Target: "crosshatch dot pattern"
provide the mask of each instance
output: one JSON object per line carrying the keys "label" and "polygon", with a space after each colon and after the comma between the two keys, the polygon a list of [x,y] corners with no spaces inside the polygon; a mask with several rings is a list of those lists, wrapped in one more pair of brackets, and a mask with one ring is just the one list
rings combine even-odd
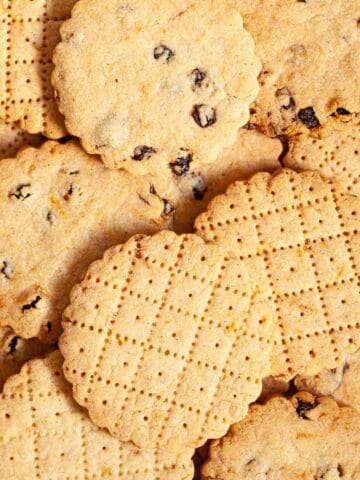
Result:
{"label": "crosshatch dot pattern", "polygon": [[356,197],[345,194],[339,185],[322,179],[317,173],[309,172],[298,174],[289,170],[280,170],[272,176],[266,173],[258,173],[247,182],[237,182],[230,187],[226,194],[216,197],[210,204],[207,211],[199,216],[195,223],[195,231],[207,241],[221,245],[231,254],[244,261],[249,271],[258,280],[260,297],[267,299],[275,312],[277,328],[272,365],[272,374],[288,378],[296,373],[315,374],[323,368],[333,368],[342,363],[346,354],[355,351],[360,342],[359,264],[360,260],[360,200]]}
{"label": "crosshatch dot pattern", "polygon": [[256,289],[248,278],[246,270],[241,262],[230,260],[218,246],[208,246],[199,237],[190,234],[179,236],[167,230],[150,237],[134,237],[126,243],[109,249],[103,259],[92,264],[83,282],[73,289],[70,306],[65,310],[60,348],[65,357],[64,370],[66,378],[73,384],[73,394],[77,401],[88,409],[92,420],[100,426],[107,427],[113,435],[124,441],[130,440],[140,446],[164,446],[173,452],[180,448],[201,446],[207,438],[221,437],[231,424],[246,415],[248,404],[256,399],[261,389],[261,380],[268,372],[271,347],[272,318],[260,311],[255,314],[252,310]]}
{"label": "crosshatch dot pattern", "polygon": [[63,21],[69,17],[76,0],[30,0],[21,2],[14,0],[3,0],[0,12],[0,43],[1,47],[0,60],[0,117],[7,122],[18,122],[20,127],[31,133],[42,133],[50,138],[60,138],[66,134],[62,117],[57,108],[50,80],[52,69],[52,52],[60,38],[59,29]]}
{"label": "crosshatch dot pattern", "polygon": [[4,121],[0,120],[0,160],[5,158],[9,158],[15,156],[19,149],[25,146],[38,146],[42,141],[41,135],[32,135],[27,133],[18,127],[14,123],[6,124]]}
{"label": "crosshatch dot pattern", "polygon": [[336,180],[348,193],[358,195],[360,194],[360,116],[354,116],[349,120],[330,119],[321,130],[318,136],[312,136],[308,134],[303,134],[290,138],[289,145],[289,151],[284,160],[285,166],[298,170],[304,170],[309,169],[317,171],[325,178],[330,178]]}
{"label": "crosshatch dot pattern", "polygon": [[62,371],[62,357],[57,350],[44,360],[36,360],[29,362],[22,368],[21,373],[12,377],[8,380],[0,397],[0,476],[2,480],[23,479],[35,480],[40,479],[69,480],[114,478],[128,480],[191,480],[193,473],[193,466],[191,460],[192,451],[188,450],[181,453],[157,452],[153,450],[140,450],[130,443],[120,442],[91,422],[85,411],[76,404],[71,395],[71,386],[65,381]]}

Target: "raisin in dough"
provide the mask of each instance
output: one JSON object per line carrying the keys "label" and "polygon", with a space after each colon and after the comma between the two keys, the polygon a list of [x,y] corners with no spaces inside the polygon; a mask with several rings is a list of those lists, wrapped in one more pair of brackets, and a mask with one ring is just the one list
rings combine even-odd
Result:
{"label": "raisin in dough", "polygon": [[260,70],[260,64],[254,53],[253,39],[244,29],[241,15],[224,0],[205,0],[194,2],[187,0],[167,2],[163,0],[134,0],[130,4],[122,0],[107,0],[105,9],[103,0],[80,0],[73,9],[71,20],[65,22],[61,29],[62,41],[57,47],[53,59],[55,66],[53,83],[58,95],[60,111],[64,114],[67,128],[74,135],[80,137],[87,152],[100,154],[107,167],[125,167],[138,173],[165,175],[169,169],[177,176],[182,176],[190,164],[207,163],[214,161],[223,147],[230,145],[235,141],[237,130],[247,122],[250,104],[255,98],[258,91],[257,76]]}
{"label": "raisin in dough", "polygon": [[289,150],[284,159],[284,165],[297,171],[306,170],[313,170],[317,171],[325,178],[333,179],[340,183],[349,194],[360,195],[360,115],[346,115],[339,117],[332,117],[325,122],[322,128],[312,133],[310,132],[304,133],[291,137],[289,141]]}
{"label": "raisin in dough", "polygon": [[10,326],[16,334],[25,338],[38,337],[46,343],[52,343],[59,336],[61,315],[69,300],[71,286],[78,281],[90,262],[101,256],[106,248],[139,232],[150,233],[166,227],[167,221],[163,214],[164,202],[151,192],[151,187],[145,178],[137,178],[126,172],[106,169],[97,158],[86,154],[75,141],[62,144],[55,142],[46,142],[40,149],[26,148],[15,158],[1,160],[0,166],[0,326]]}
{"label": "raisin in dough", "polygon": [[233,426],[225,437],[212,443],[209,458],[202,470],[202,480],[335,480],[339,479],[356,480],[360,478],[360,415],[351,408],[338,406],[335,401],[327,397],[317,398],[308,393],[303,392],[296,395],[290,400],[280,397],[273,398],[263,406],[253,404],[247,417]]}
{"label": "raisin in dough", "polygon": [[298,389],[304,389],[316,395],[331,395],[335,400],[341,404],[351,406],[360,413],[360,350],[351,355],[348,355],[345,362],[339,367],[335,369],[324,369],[317,375],[308,377],[298,376],[295,379],[295,384]]}
{"label": "raisin in dough", "polygon": [[171,217],[173,229],[178,233],[192,232],[195,217],[204,210],[211,199],[217,195],[225,192],[226,188],[234,181],[248,178],[258,171],[265,171],[272,172],[281,167],[279,160],[282,150],[281,140],[270,138],[255,130],[240,129],[235,144],[223,150],[217,159],[211,164],[198,166],[190,163],[189,168],[181,177],[174,175],[169,171],[166,177],[153,176],[149,178],[157,194],[162,198],[166,199]]}
{"label": "raisin in dough", "polygon": [[359,26],[360,0],[271,0],[231,0],[244,17],[245,28],[253,35],[256,46],[256,52],[263,64],[262,71],[259,78],[260,93],[252,107],[252,122],[269,135],[313,130],[320,126],[329,115],[339,113],[360,113],[360,95],[359,80],[360,60],[360,30]]}

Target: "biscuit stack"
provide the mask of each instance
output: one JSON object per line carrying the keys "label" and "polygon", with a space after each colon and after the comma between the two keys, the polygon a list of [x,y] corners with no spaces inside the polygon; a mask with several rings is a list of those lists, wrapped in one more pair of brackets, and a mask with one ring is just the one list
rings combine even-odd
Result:
{"label": "biscuit stack", "polygon": [[360,57],[360,0],[291,1],[191,0],[78,0],[34,0],[27,2],[4,0],[0,14],[0,308],[0,478],[6,480],[100,479],[153,480],[360,479],[360,356],[360,204],[359,191],[360,153]]}

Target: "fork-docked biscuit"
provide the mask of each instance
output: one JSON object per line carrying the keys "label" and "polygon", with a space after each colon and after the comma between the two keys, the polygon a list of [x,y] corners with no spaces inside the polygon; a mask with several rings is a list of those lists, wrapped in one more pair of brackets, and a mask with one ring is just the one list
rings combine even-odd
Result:
{"label": "fork-docked biscuit", "polygon": [[272,175],[268,173],[258,173],[249,180],[234,183],[225,194],[214,198],[205,212],[198,217],[195,223],[195,231],[208,242],[221,245],[232,255],[244,262],[258,287],[258,300],[266,304],[275,313],[277,328],[272,363],[272,374],[287,380],[297,374],[315,374],[324,368],[334,368],[341,364],[347,354],[355,351],[360,345],[360,298],[359,294],[360,266],[360,198],[346,193],[337,183],[322,179],[318,173],[308,171],[300,174],[284,169]]}
{"label": "fork-docked biscuit", "polygon": [[73,385],[73,395],[77,402],[87,408],[93,421],[100,426],[108,428],[111,434],[124,441],[131,441],[140,446],[152,446],[173,451],[202,445],[206,439],[221,437],[232,423],[245,416],[249,404],[257,398],[261,389],[261,379],[268,374],[272,344],[273,318],[263,309],[252,308],[257,286],[249,278],[243,263],[231,258],[219,246],[206,244],[197,235],[178,235],[169,231],[162,231],[150,237],[134,236],[126,243],[109,249],[102,260],[94,262],[88,270],[83,281],[72,290],[71,303],[64,312],[63,321],[64,332],[60,339],[60,348],[65,358],[64,367],[65,376]]}
{"label": "fork-docked biscuit", "polygon": [[186,450],[173,453],[151,450],[141,450],[130,443],[124,443],[117,440],[91,422],[85,411],[76,404],[71,395],[71,387],[65,380],[62,370],[62,357],[56,350],[45,359],[31,361],[24,365],[19,374],[13,376],[6,382],[3,392],[0,396],[0,476],[2,480],[35,480],[39,479],[76,480],[80,478],[103,479],[150,480],[191,480],[193,473],[193,465],[191,460],[192,450]]}
{"label": "fork-docked biscuit", "polygon": [[283,159],[285,166],[297,170],[313,170],[318,172],[325,178],[333,179],[342,185],[343,188],[350,194],[360,195],[360,116],[352,116],[348,115],[341,118],[337,117],[333,117],[327,120],[322,128],[313,133],[309,132],[294,136],[289,139],[289,150]]}
{"label": "fork-docked biscuit", "polygon": [[30,133],[41,133],[50,138],[59,138],[66,135],[63,119],[57,107],[51,82],[51,73],[53,69],[52,54],[54,47],[60,39],[59,29],[63,21],[69,17],[76,0],[2,0],[0,10],[0,118],[9,122],[18,122],[19,126]]}

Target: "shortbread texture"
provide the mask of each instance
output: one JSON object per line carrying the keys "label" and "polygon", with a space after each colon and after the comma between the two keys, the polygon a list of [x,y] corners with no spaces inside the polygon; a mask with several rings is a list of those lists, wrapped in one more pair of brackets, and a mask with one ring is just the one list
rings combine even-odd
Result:
{"label": "shortbread texture", "polygon": [[317,395],[331,395],[335,400],[341,404],[353,407],[360,413],[360,349],[353,354],[348,356],[343,364],[336,369],[328,370],[323,370],[317,375],[308,377],[298,376],[295,379],[295,386],[299,389],[305,390]]}
{"label": "shortbread texture", "polygon": [[260,63],[254,52],[254,43],[248,32],[244,30],[242,18],[237,9],[232,8],[226,0],[181,1],[165,2],[157,0],[133,1],[129,4],[121,0],[81,0],[73,7],[72,18],[61,27],[62,41],[57,47],[53,58],[55,69],[52,79],[69,133],[80,138],[86,151],[100,154],[107,166],[117,168],[124,167],[139,174],[150,173],[160,176],[164,166],[178,176],[182,176],[190,164],[209,163],[215,160],[223,148],[234,143],[238,129],[248,121],[250,104],[256,97],[258,90],[257,77],[260,71]]}
{"label": "shortbread texture", "polygon": [[0,165],[0,326],[10,326],[17,335],[25,338],[38,337],[44,342],[51,343],[59,337],[62,310],[68,305],[71,287],[80,280],[91,261],[101,257],[105,249],[128,238],[135,232],[151,233],[165,227],[167,219],[163,216],[164,202],[151,192],[151,186],[144,178],[137,178],[124,172],[107,170],[97,158],[86,154],[76,142],[62,144],[55,142],[46,142],[40,149],[26,148],[16,158],[1,160]]}
{"label": "shortbread texture", "polygon": [[118,441],[92,423],[84,410],[77,405],[71,395],[71,386],[65,381],[62,371],[62,358],[57,350],[44,360],[34,360],[24,365],[21,372],[8,380],[0,397],[0,475],[2,480],[44,479],[65,480],[76,480],[80,478],[102,479],[151,480],[191,480],[193,473],[193,466],[191,460],[191,451],[171,455],[167,452],[157,452],[153,450],[140,450],[130,443],[123,443]]}
{"label": "shortbread texture", "polygon": [[0,13],[0,118],[9,122],[18,122],[19,126],[30,133],[41,133],[50,138],[59,138],[66,135],[63,118],[57,107],[51,82],[51,73],[53,69],[52,58],[53,49],[60,39],[59,29],[63,21],[69,17],[76,0],[5,0],[1,2]]}
{"label": "shortbread texture", "polygon": [[165,448],[170,451],[201,446],[207,438],[217,438],[225,434],[230,425],[247,414],[248,404],[256,399],[261,389],[261,379],[268,374],[271,349],[272,318],[251,309],[256,291],[242,263],[230,258],[217,246],[208,246],[196,235],[179,235],[164,231],[149,237],[134,236],[127,243],[109,249],[102,260],[92,263],[83,281],[71,291],[71,305],[64,311],[64,332],[60,339],[60,348],[65,358],[64,367],[65,376],[73,385],[73,395],[77,402],[87,408],[91,418],[97,425],[108,428],[111,434],[123,441],[130,441],[142,447]]}
{"label": "shortbread texture", "polygon": [[0,327],[0,392],[2,391],[3,385],[10,376],[19,372],[23,364],[32,359],[43,356],[51,350],[51,346],[42,343],[37,338],[25,340],[15,335],[9,327]]}
{"label": "shortbread texture", "polygon": [[360,243],[360,198],[346,194],[339,184],[322,178],[315,172],[298,173],[284,169],[271,174],[259,172],[248,181],[237,182],[230,186],[226,193],[212,199],[206,212],[197,217],[194,230],[208,242],[218,244],[247,265],[249,272],[258,285],[258,299],[275,313],[277,327],[272,363],[272,374],[286,380],[297,374],[315,374],[324,368],[333,368],[341,365],[347,354],[355,351],[360,345],[360,299],[359,295]]}
{"label": "shortbread texture", "polygon": [[173,175],[171,171],[164,171],[164,175],[158,175],[149,177],[158,195],[167,200],[171,209],[172,227],[178,233],[192,232],[195,219],[197,215],[204,211],[210,200],[217,195],[224,193],[229,185],[235,181],[249,178],[258,171],[267,171],[272,172],[281,167],[279,160],[282,150],[282,145],[279,139],[270,138],[255,130],[240,129],[235,143],[222,151],[217,159],[211,164],[198,166],[190,164],[189,170],[181,177]]}
{"label": "shortbread texture", "polygon": [[313,170],[318,172],[325,178],[335,179],[349,194],[360,195],[360,116],[347,116],[339,118],[332,118],[326,121],[323,127],[317,133],[311,134],[311,132],[301,134],[290,138],[289,143],[289,150],[284,159],[285,166],[298,170]]}
{"label": "shortbread texture", "polygon": [[332,114],[343,113],[360,113],[359,71],[360,67],[360,31],[359,26],[360,0],[231,0],[243,16],[245,26],[253,36],[256,44],[256,52],[262,62],[262,71],[259,77],[260,92],[252,108],[252,122],[269,135],[289,134],[316,129]]}
{"label": "shortbread texture", "polygon": [[357,453],[360,448],[360,416],[354,409],[338,406],[335,401],[327,397],[317,398],[307,393],[298,393],[291,400],[281,397],[274,398],[263,406],[253,404],[246,419],[232,426],[229,432],[223,439],[213,442],[210,447],[210,455],[202,470],[202,480],[295,480],[302,479],[307,480],[318,479],[335,480],[343,478],[354,480],[360,478],[360,461]]}
{"label": "shortbread texture", "polygon": [[43,140],[41,135],[32,135],[27,133],[23,130],[19,128],[16,124],[12,123],[8,124],[1,120],[0,121],[0,160],[5,158],[9,158],[16,155],[21,148],[28,146],[37,146],[41,144]]}

